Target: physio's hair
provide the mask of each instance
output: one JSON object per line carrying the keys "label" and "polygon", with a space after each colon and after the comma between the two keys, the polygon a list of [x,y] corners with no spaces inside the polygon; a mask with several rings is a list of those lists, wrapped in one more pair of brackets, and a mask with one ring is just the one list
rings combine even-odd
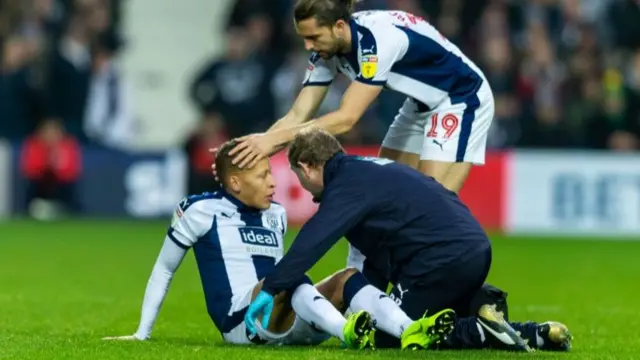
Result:
{"label": "physio's hair", "polygon": [[343,147],[335,137],[325,130],[315,127],[302,130],[295,136],[289,147],[288,156],[291,167],[299,167],[299,161],[313,167],[322,166],[337,153],[344,153]]}
{"label": "physio's hair", "polygon": [[216,154],[215,163],[216,173],[219,180],[222,185],[225,186],[230,175],[235,172],[241,171],[241,169],[232,163],[233,157],[228,154],[238,143],[236,140],[226,141],[223,145],[221,145]]}
{"label": "physio's hair", "polygon": [[348,21],[353,13],[355,3],[362,1],[360,0],[298,0],[294,7],[294,19],[296,23],[312,18],[315,18],[319,26],[332,26],[339,20]]}

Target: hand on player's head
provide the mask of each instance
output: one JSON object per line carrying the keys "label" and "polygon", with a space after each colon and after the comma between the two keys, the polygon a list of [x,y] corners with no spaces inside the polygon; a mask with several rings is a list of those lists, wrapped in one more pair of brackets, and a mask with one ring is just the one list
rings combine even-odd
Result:
{"label": "hand on player's head", "polygon": [[261,160],[275,153],[276,148],[270,141],[268,134],[252,134],[235,139],[236,145],[229,153],[233,158],[232,163],[236,166],[241,169],[254,167]]}
{"label": "hand on player's head", "polygon": [[275,191],[275,183],[268,158],[257,161],[255,166],[248,168],[241,168],[234,164],[232,152],[236,147],[238,143],[235,139],[224,144],[218,149],[214,166],[217,177],[225,190],[233,195],[246,205],[256,208],[265,209],[271,205]]}

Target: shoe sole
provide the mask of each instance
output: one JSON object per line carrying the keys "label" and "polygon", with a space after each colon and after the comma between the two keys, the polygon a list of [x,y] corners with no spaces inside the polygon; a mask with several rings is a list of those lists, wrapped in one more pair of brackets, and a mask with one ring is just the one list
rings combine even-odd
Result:
{"label": "shoe sole", "polygon": [[412,351],[428,349],[434,345],[440,344],[444,340],[451,334],[455,327],[456,315],[455,311],[451,310],[446,310],[437,315],[433,315],[437,317],[433,320],[433,325],[427,329],[426,334],[431,341],[429,343],[426,348],[418,344],[410,344],[405,348]]}
{"label": "shoe sole", "polygon": [[457,319],[456,313],[452,310],[447,310],[437,315],[436,319],[434,321],[434,325],[427,330],[427,335],[433,340],[430,345],[439,344],[449,336],[453,331],[455,327],[456,317]]}
{"label": "shoe sole", "polygon": [[477,318],[478,323],[495,338],[505,345],[509,350],[525,352],[532,352],[534,351],[520,335],[505,321],[495,321],[479,316]]}
{"label": "shoe sole", "polygon": [[373,320],[370,314],[366,312],[364,312],[358,316],[355,322],[354,327],[354,332],[360,340],[363,337],[370,337],[374,330]]}

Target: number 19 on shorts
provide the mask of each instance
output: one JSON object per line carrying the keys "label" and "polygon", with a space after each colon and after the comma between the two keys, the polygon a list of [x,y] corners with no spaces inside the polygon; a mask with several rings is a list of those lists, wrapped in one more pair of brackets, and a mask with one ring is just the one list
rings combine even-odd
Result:
{"label": "number 19 on shorts", "polygon": [[443,115],[435,113],[431,116],[427,125],[427,129],[426,136],[427,138],[448,139],[452,137],[455,133],[459,126],[459,119],[456,115],[452,114],[443,114]]}

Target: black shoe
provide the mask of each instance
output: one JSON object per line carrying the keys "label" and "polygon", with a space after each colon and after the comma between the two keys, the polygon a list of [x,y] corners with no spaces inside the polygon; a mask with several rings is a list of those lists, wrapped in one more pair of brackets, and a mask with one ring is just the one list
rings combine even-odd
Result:
{"label": "black shoe", "polygon": [[552,321],[550,321],[543,323],[537,325],[537,333],[544,342],[540,348],[541,350],[558,351],[569,351],[572,345],[571,342],[573,338],[567,326],[561,323]]}

